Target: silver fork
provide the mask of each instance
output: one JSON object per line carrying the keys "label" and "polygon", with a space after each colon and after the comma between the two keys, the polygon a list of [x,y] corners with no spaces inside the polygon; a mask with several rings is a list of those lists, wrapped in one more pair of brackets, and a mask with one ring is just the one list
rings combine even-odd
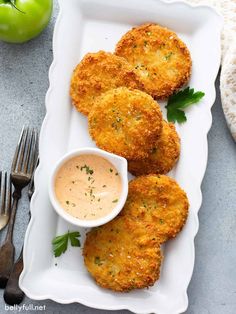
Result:
{"label": "silver fork", "polygon": [[[19,284],[19,277],[23,269],[23,244],[21,251],[21,252],[17,260],[14,264],[8,281],[4,292],[4,299],[7,304],[11,305],[20,304],[23,300],[25,295],[23,291],[20,289]],[[34,172],[29,185],[28,188],[28,197],[30,203],[31,199],[31,198],[34,192],[34,174],[36,169],[35,167]],[[38,157],[35,166],[37,167],[39,162],[39,158]],[[29,209],[29,220],[31,216]]]}
{"label": "silver fork", "polygon": [[12,193],[11,190],[11,185],[10,176],[9,179],[7,179],[7,175],[6,171],[3,175],[1,170],[0,175],[0,197],[1,201],[0,210],[0,230],[2,230],[7,224],[9,220],[10,214]]}
{"label": "silver fork", "polygon": [[9,278],[14,261],[14,254],[15,250],[12,239],[15,219],[18,202],[21,197],[22,189],[28,185],[31,179],[35,165],[36,160],[37,148],[37,132],[33,129],[23,127],[17,147],[15,153],[12,164],[11,173],[11,181],[14,187],[13,198],[13,203],[5,241],[0,248],[0,288],[5,288],[7,282]]}

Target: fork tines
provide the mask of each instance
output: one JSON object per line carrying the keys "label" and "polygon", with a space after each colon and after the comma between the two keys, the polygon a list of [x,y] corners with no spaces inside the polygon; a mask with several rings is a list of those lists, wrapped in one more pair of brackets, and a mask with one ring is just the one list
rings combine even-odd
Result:
{"label": "fork tines", "polygon": [[34,128],[32,129],[23,127],[17,147],[15,153],[12,164],[11,172],[19,172],[17,173],[23,172],[26,174],[32,175],[32,174],[37,156],[37,147],[38,137],[37,132]]}

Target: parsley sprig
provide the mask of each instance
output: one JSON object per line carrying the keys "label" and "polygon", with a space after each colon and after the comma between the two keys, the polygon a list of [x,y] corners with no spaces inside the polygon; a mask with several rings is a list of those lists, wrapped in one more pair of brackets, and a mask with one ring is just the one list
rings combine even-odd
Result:
{"label": "parsley sprig", "polygon": [[81,246],[80,241],[78,238],[80,237],[80,233],[78,232],[69,232],[68,230],[68,232],[62,235],[58,236],[55,237],[52,241],[54,256],[57,257],[58,257],[67,250],[68,246],[68,243],[70,239],[70,242],[71,246],[75,247],[79,247]]}
{"label": "parsley sprig", "polygon": [[178,92],[169,97],[166,107],[167,111],[167,118],[169,122],[176,122],[183,123],[187,121],[187,119],[184,111],[182,110],[196,103],[198,103],[204,96],[206,94],[200,91],[194,92],[194,88],[187,87],[185,89]]}

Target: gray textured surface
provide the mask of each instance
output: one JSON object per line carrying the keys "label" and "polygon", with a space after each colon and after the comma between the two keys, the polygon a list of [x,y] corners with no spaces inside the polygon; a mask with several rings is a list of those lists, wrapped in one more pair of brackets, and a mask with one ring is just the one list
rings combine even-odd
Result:
{"label": "gray textured surface", "polygon": [[[212,111],[213,117],[213,124],[208,137],[209,141],[209,161],[202,187],[203,197],[203,203],[199,214],[200,228],[195,241],[196,247],[196,261],[193,276],[188,290],[189,300],[189,307],[186,314],[236,314],[236,308],[236,168],[236,147],[227,128],[221,107],[218,87],[220,82],[217,80],[217,99]],[[48,69],[52,59],[51,41],[55,17],[58,11],[57,5],[55,5],[54,16],[49,26],[39,38],[20,46],[0,43],[0,101],[1,105],[0,116],[0,169],[9,169],[16,142],[22,125],[33,125],[39,128],[45,113],[44,99],[48,86]],[[110,312],[91,309],[78,304],[62,305],[47,300],[39,302],[26,298],[24,304],[46,305],[46,313],[76,313],[97,314]],[[27,201],[25,197],[21,202],[17,215],[14,242],[16,246],[16,256],[18,255],[22,244],[27,219],[25,219],[28,208]],[[5,305],[0,290],[0,314],[5,312]],[[129,313],[126,311],[117,311],[113,314]],[[22,313],[36,313],[30,310],[26,311]],[[11,311],[12,314],[18,311]]]}

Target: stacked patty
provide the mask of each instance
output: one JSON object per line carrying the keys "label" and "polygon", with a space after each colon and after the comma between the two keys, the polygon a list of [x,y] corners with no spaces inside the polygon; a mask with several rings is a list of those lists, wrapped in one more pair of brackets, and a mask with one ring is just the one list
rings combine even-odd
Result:
{"label": "stacked patty", "polygon": [[161,244],[174,237],[180,232],[186,221],[188,214],[189,203],[185,192],[180,188],[176,181],[164,175],[148,175],[136,178],[129,183],[129,192],[126,204],[119,216],[107,224],[91,230],[87,235],[83,251],[85,264],[89,272],[98,284],[102,287],[116,291],[125,292],[135,289],[139,289],[153,285],[159,277],[162,258],[161,248]]}
{"label": "stacked patty", "polygon": [[155,147],[157,142],[160,137],[162,129],[162,116],[160,108],[151,96],[137,89],[133,90],[121,86],[120,88],[114,89],[102,94],[97,100],[90,112],[88,117],[89,125],[89,131],[91,136],[95,141],[97,146],[108,151],[122,156],[129,159],[139,160],[148,157],[149,151]]}
{"label": "stacked patty", "polygon": [[148,23],[132,29],[125,34],[117,44],[115,54],[125,58],[132,66],[135,71],[139,76],[145,88],[146,92],[153,96],[156,99],[162,99],[168,97],[185,84],[189,79],[191,72],[191,57],[188,48],[178,36],[172,31],[156,24]]}
{"label": "stacked patty", "polygon": [[71,99],[77,110],[86,115],[88,115],[96,98],[103,94],[105,92],[114,88],[124,86],[132,88],[142,89],[143,87],[137,74],[132,70],[132,65],[128,63],[126,59],[120,57],[108,52],[100,51],[98,53],[87,53],[74,70],[71,81],[70,91]]}
{"label": "stacked patty", "polygon": [[154,148],[149,151],[148,157],[140,160],[129,160],[129,170],[133,175],[138,176],[146,174],[150,174],[154,173],[161,174],[165,174],[169,172],[173,168],[177,161],[179,157],[180,153],[180,139],[176,131],[175,127],[173,123],[169,123],[164,120],[162,122],[162,130],[159,138]]}
{"label": "stacked patty", "polygon": [[86,267],[95,280],[101,287],[122,292],[129,291],[133,289],[140,289],[153,285],[159,277],[162,256],[158,240],[154,235],[154,230],[153,226],[145,226],[141,221],[128,216],[119,216],[102,227],[92,229],[87,235],[83,250],[84,260]]}

